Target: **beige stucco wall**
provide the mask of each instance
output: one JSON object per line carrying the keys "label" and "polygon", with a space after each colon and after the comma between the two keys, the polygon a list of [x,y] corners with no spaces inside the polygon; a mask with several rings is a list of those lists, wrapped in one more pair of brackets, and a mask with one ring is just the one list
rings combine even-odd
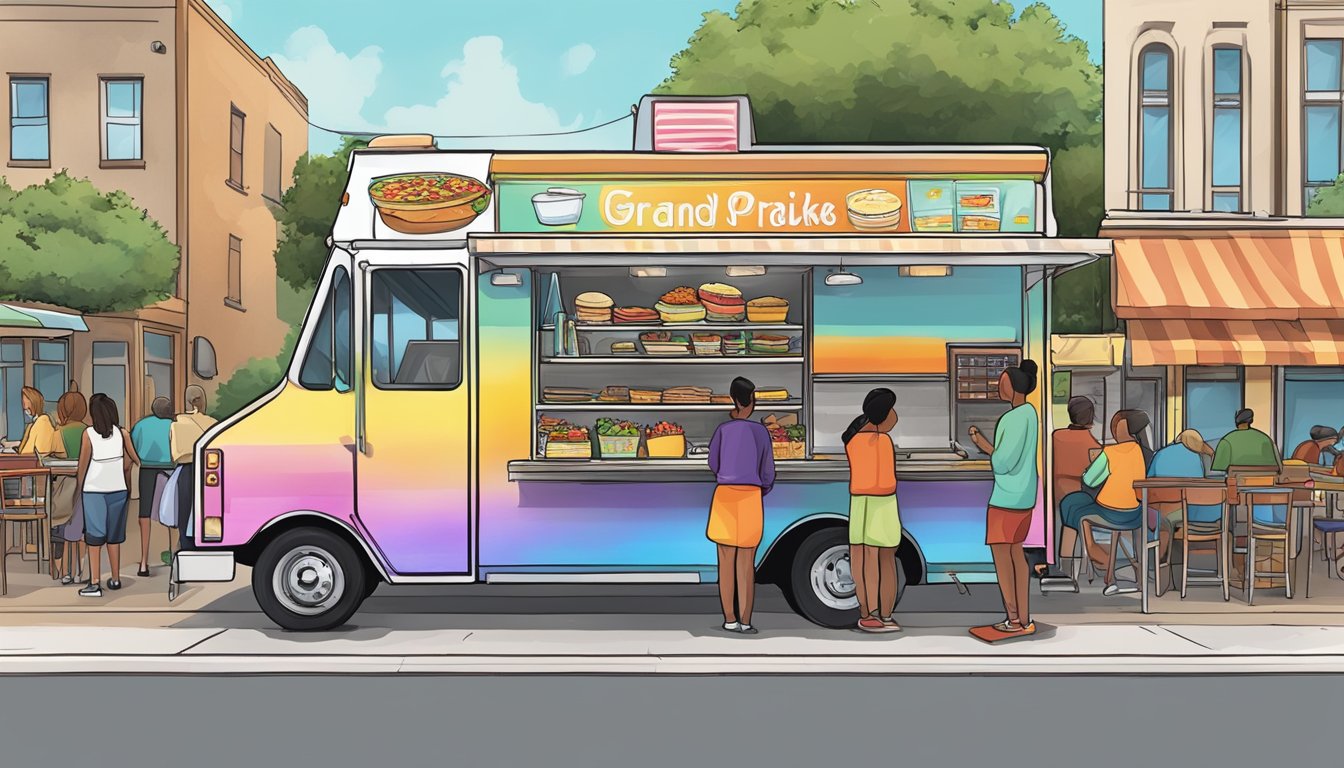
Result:
{"label": "beige stucco wall", "polygon": [[1150,43],[1164,43],[1173,51],[1174,210],[1210,210],[1208,136],[1211,126],[1212,50],[1215,45],[1237,45],[1243,47],[1243,209],[1270,212],[1274,209],[1275,132],[1274,0],[1178,0],[1108,0],[1104,6],[1105,205],[1108,210],[1137,209],[1138,167],[1136,133],[1139,123],[1139,52]]}
{"label": "beige stucco wall", "polygon": [[[8,76],[26,74],[49,76],[50,166],[46,168],[14,167],[10,160],[8,120],[0,134],[0,162],[4,162],[3,174],[14,187],[44,182],[55,171],[68,168],[74,176],[87,177],[102,190],[124,189],[175,238],[177,229],[175,93],[175,9],[160,0],[82,0],[80,7],[0,0],[0,72],[6,73],[4,112],[9,113]],[[102,168],[100,161],[100,75],[130,75],[143,77],[143,168]],[[150,51],[152,41],[162,41],[168,49],[164,55]]]}
{"label": "beige stucco wall", "polygon": [[[289,327],[277,318],[274,252],[278,228],[269,201],[264,198],[265,132],[269,123],[282,135],[282,186],[289,187],[294,163],[307,149],[306,101],[271,65],[256,58],[224,24],[197,0],[191,0],[187,28],[187,162],[188,340],[202,335],[211,341],[217,353],[219,375],[211,382],[202,382],[210,392],[249,358],[275,355]],[[245,114],[243,191],[228,185],[231,104]],[[233,234],[242,240],[241,308],[227,304],[229,236]]]}

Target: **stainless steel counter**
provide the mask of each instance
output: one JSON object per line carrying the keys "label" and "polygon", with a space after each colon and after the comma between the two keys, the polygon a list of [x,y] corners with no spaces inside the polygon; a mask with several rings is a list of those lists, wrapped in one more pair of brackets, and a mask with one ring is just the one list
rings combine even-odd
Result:
{"label": "stainless steel counter", "polygon": [[[609,482],[613,483],[660,482],[713,482],[713,477],[705,460],[697,459],[674,460],[522,460],[509,462],[509,481],[550,482]],[[992,473],[988,461],[920,461],[897,461],[896,470],[899,481],[969,481],[992,480]],[[847,482],[850,468],[845,461],[820,460],[779,461],[776,465],[777,482]]]}

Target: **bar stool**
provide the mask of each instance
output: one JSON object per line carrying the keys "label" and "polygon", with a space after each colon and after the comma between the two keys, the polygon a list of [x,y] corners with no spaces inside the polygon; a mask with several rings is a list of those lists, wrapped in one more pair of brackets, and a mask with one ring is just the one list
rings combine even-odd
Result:
{"label": "bar stool", "polygon": [[[1293,491],[1277,488],[1242,487],[1237,490],[1245,498],[1248,509],[1247,518],[1247,542],[1244,571],[1246,582],[1247,605],[1253,605],[1255,581],[1258,577],[1283,578],[1285,586],[1285,597],[1292,599],[1291,574],[1294,559],[1292,551],[1295,515],[1292,507]],[[1255,559],[1258,542],[1282,542],[1284,549],[1284,570],[1282,574],[1272,571],[1256,571]],[[1284,507],[1285,518],[1281,524],[1271,516],[1268,520],[1258,516],[1256,507]]]}

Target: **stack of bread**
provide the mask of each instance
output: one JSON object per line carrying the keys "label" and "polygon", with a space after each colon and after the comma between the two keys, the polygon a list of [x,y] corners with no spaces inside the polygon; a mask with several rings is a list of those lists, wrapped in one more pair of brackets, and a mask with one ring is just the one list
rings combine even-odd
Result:
{"label": "stack of bread", "polygon": [[783,298],[766,296],[754,299],[746,303],[746,317],[749,322],[758,323],[783,323],[787,322],[789,302]]}
{"label": "stack of bread", "polygon": [[614,304],[613,300],[605,294],[598,292],[586,292],[579,295],[575,300],[576,318],[579,323],[594,324],[608,324],[612,322],[612,308]]}
{"label": "stack of bread", "polygon": [[666,404],[710,404],[713,393],[711,389],[692,386],[679,386],[666,389],[662,392],[662,402]]}
{"label": "stack of bread", "polygon": [[698,297],[706,311],[707,319],[712,322],[738,322],[744,319],[746,312],[746,305],[740,290],[733,286],[721,283],[707,283],[699,287]]}
{"label": "stack of bread", "polygon": [[660,320],[660,314],[653,309],[641,307],[619,307],[614,310],[613,315],[614,322],[618,324],[657,324]]}

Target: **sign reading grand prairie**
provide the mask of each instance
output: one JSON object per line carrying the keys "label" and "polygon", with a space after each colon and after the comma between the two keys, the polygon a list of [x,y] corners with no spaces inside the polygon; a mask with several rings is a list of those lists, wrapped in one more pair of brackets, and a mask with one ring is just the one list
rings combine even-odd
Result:
{"label": "sign reading grand prairie", "polygon": [[563,231],[629,233],[787,233],[1036,232],[1036,187],[1030,180],[914,180],[888,178],[844,179],[706,181],[502,182],[498,185],[500,231],[512,232]]}

